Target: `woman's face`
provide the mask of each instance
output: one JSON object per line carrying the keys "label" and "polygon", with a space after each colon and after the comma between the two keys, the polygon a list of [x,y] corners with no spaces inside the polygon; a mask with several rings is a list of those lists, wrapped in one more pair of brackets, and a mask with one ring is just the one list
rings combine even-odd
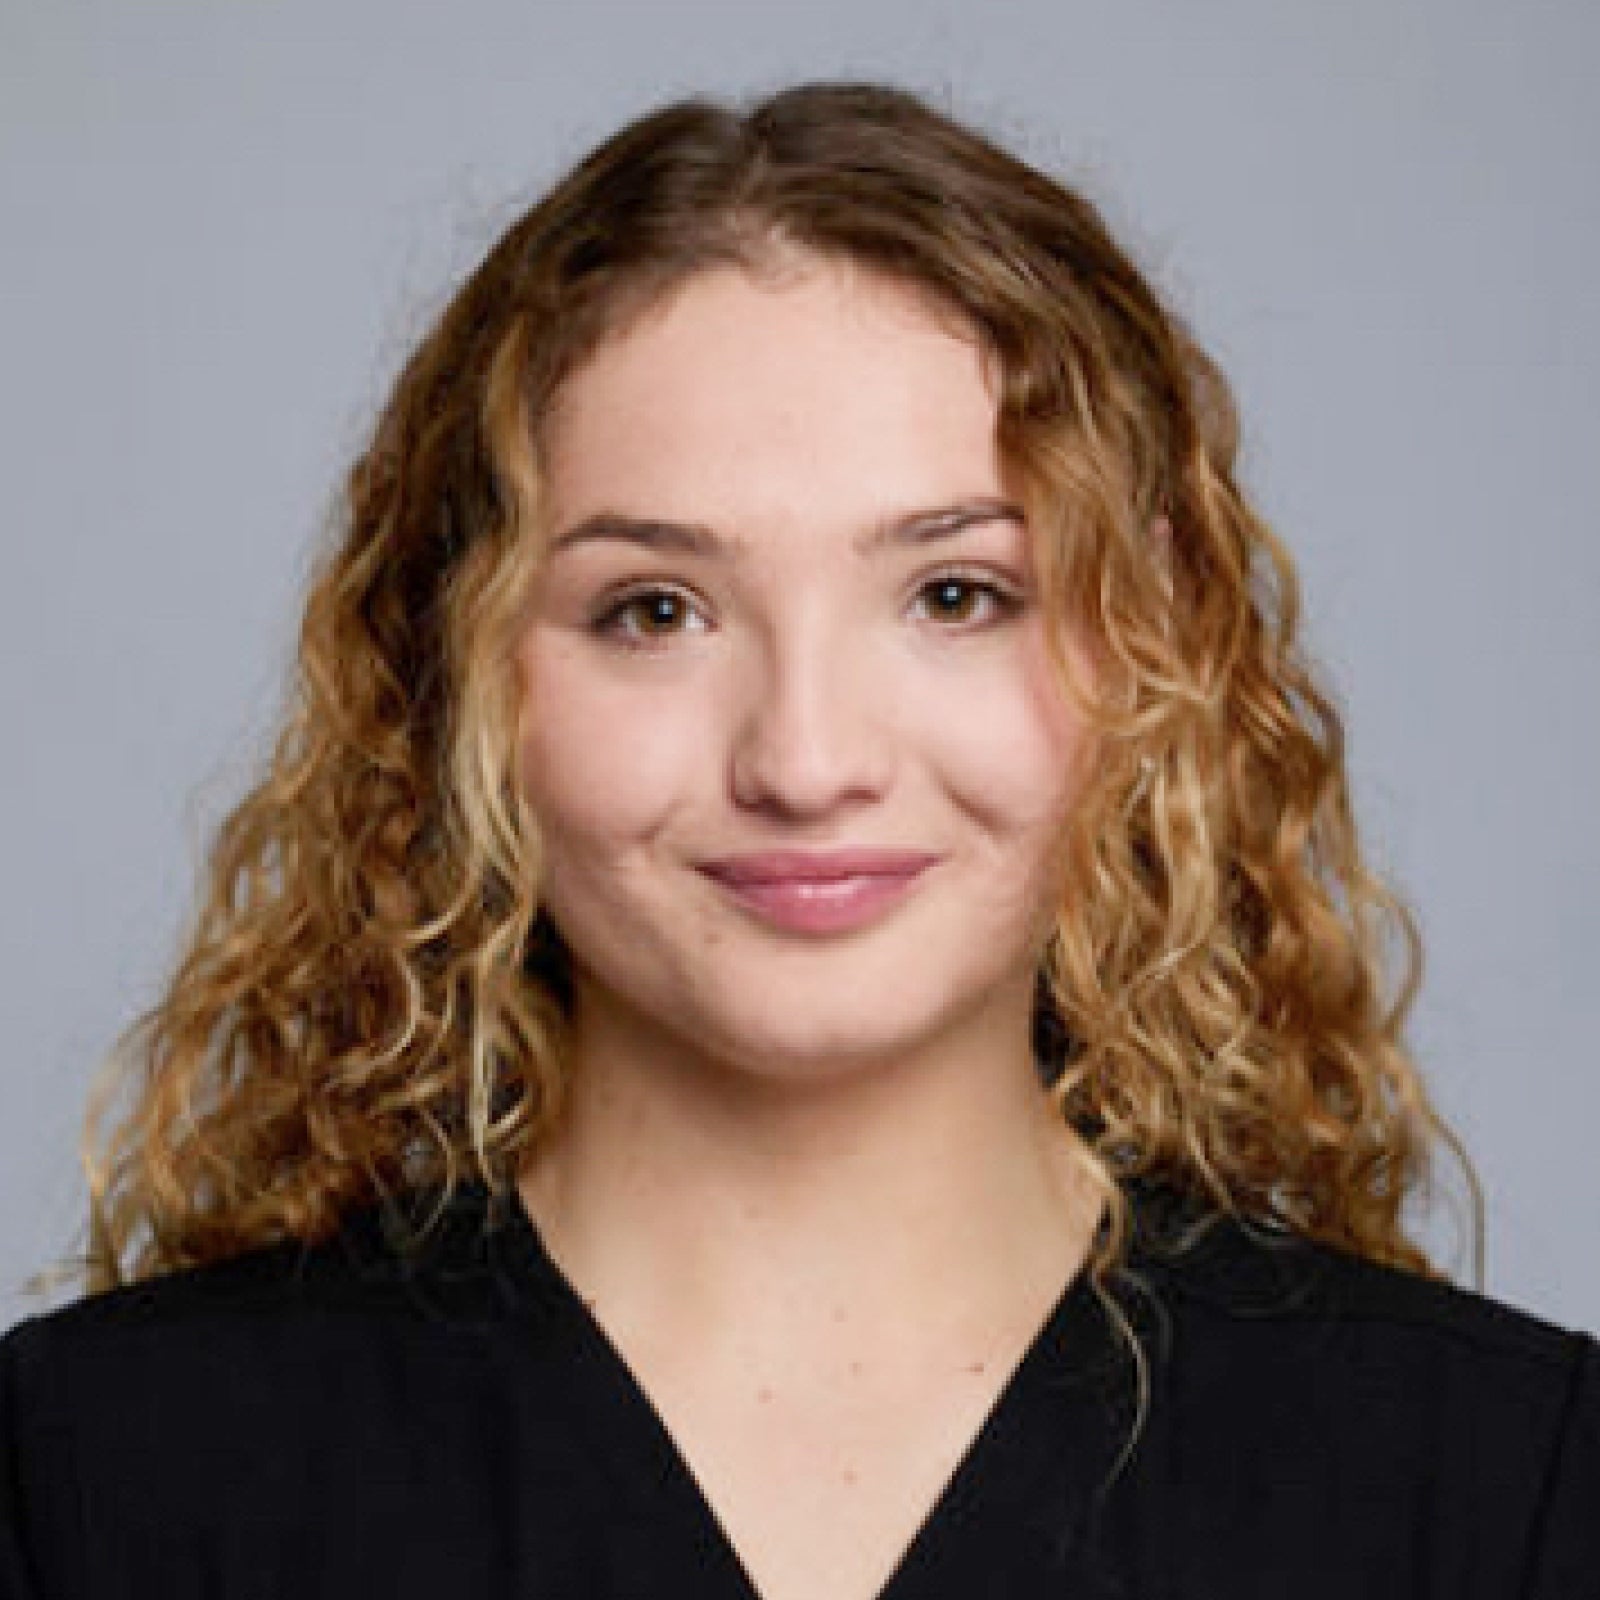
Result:
{"label": "woman's face", "polygon": [[[1048,866],[1054,826],[1072,802],[1086,733],[1053,681],[1026,530],[1006,488],[995,443],[995,402],[977,347],[947,330],[905,289],[840,265],[808,262],[800,274],[760,284],[733,267],[704,272],[598,352],[566,382],[544,441],[550,546],[517,653],[523,691],[520,776],[546,842],[542,900],[573,954],[580,1040],[592,1025],[741,1072],[790,1080],[888,1061],[962,1031],[1024,1037],[1050,905]],[[899,852],[927,863],[911,877],[847,861],[801,863],[834,882],[737,886],[707,869],[738,856],[757,874],[793,867],[770,853]]]}

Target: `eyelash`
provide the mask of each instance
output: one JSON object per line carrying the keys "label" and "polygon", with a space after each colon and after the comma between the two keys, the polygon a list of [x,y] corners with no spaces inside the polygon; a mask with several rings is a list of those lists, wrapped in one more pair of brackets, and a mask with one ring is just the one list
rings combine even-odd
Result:
{"label": "eyelash", "polygon": [[[594,634],[615,639],[627,648],[642,650],[658,648],[648,637],[629,632],[621,626],[622,619],[643,602],[666,596],[688,605],[693,604],[682,590],[654,583],[627,590],[607,600],[591,619],[589,626]],[[989,622],[972,625],[955,625],[955,631],[973,631],[1008,620],[1022,609],[1024,602],[1021,596],[1001,585],[967,572],[952,570],[933,575],[918,591],[921,595],[945,585],[955,584],[989,599],[994,613]]]}

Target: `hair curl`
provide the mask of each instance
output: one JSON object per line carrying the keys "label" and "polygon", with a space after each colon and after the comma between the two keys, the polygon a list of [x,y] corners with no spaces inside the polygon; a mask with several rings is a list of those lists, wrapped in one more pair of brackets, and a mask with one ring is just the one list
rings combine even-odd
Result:
{"label": "hair curl", "polygon": [[[604,340],[697,271],[734,263],[754,273],[793,253],[850,261],[919,291],[976,335],[997,373],[999,445],[1021,488],[1056,637],[1087,636],[1096,666],[1091,686],[1060,669],[1098,728],[1100,759],[1062,834],[1060,910],[1039,977],[1035,1037],[1043,1083],[1083,1140],[1109,1208],[1092,1266],[1098,1284],[1124,1253],[1131,1221],[1122,1182],[1156,1175],[1220,1214],[1239,1216],[1420,1272],[1436,1273],[1402,1215],[1441,1141],[1471,1166],[1431,1105],[1400,1036],[1420,965],[1413,921],[1362,861],[1348,795],[1341,719],[1297,647],[1297,589],[1288,556],[1236,483],[1237,421],[1227,383],[1081,197],[901,90],[825,83],[784,90],[743,111],[694,98],[643,116],[593,152],[497,241],[409,360],[348,483],[341,533],[314,576],[301,631],[294,700],[263,777],[216,833],[193,926],[165,996],[124,1034],[90,1105],[83,1146],[91,1199],[86,1278],[91,1290],[334,1230],[349,1208],[405,1189],[477,1180],[500,1194],[561,1115],[570,993],[561,938],[537,905],[541,843],[512,771],[518,708],[511,643],[539,556],[540,426],[566,377]],[[101,1126],[112,1090],[132,1082],[132,1102],[114,1129]]]}

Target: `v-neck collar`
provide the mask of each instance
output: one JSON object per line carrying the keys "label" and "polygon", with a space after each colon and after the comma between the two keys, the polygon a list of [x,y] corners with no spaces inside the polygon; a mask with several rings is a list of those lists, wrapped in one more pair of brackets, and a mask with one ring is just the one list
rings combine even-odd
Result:
{"label": "v-neck collar", "polygon": [[[962,1552],[975,1542],[991,1553],[1007,1522],[1051,1538],[1063,1563],[1072,1556],[1073,1529],[1113,1464],[1128,1385],[1116,1334],[1085,1269],[1075,1270],[1021,1355],[961,1457],[876,1596],[876,1600],[912,1600],[937,1593],[952,1564],[970,1565],[983,1551]],[[601,1466],[649,1527],[684,1531],[702,1596],[762,1600],[762,1596],[661,1413],[579,1291],[554,1260],[514,1186],[506,1193],[499,1232],[503,1264],[555,1315],[571,1365],[571,1392],[587,1411],[598,1439],[627,1439],[637,1448],[608,1454]]]}

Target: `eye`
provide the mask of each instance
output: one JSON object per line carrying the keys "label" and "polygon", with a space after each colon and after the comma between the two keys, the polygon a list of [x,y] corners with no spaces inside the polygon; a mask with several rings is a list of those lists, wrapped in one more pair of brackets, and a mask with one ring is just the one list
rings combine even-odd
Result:
{"label": "eye", "polygon": [[615,637],[628,646],[648,648],[649,641],[666,638],[684,630],[684,620],[695,612],[692,603],[681,591],[660,587],[650,587],[629,591],[608,601],[590,621],[590,630],[599,635]]}
{"label": "eye", "polygon": [[[659,585],[631,589],[605,601],[589,622],[590,630],[599,636],[615,639],[628,648],[648,649],[681,633],[696,631],[692,620],[700,615],[691,599],[681,591]],[[1023,609],[1022,596],[992,580],[961,571],[939,573],[919,589],[919,600],[927,602],[935,620],[959,628],[1002,622]]]}
{"label": "eye", "polygon": [[953,571],[940,574],[925,584],[919,593],[930,600],[936,620],[960,624],[973,622],[975,612],[981,612],[986,601],[993,621],[1000,621],[1015,615],[1022,607],[1022,597],[1001,585],[965,572]]}

